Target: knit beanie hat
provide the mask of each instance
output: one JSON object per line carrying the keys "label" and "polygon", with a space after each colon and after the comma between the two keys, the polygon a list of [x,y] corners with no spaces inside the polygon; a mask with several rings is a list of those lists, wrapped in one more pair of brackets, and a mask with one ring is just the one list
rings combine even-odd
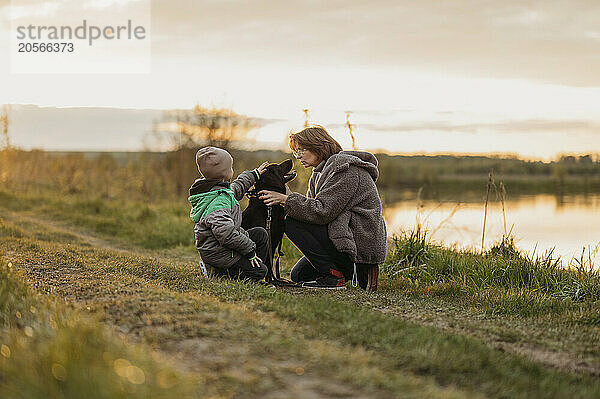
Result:
{"label": "knit beanie hat", "polygon": [[199,149],[196,155],[196,161],[198,169],[203,176],[208,179],[224,179],[228,174],[233,164],[233,158],[226,150],[215,147],[206,147]]}

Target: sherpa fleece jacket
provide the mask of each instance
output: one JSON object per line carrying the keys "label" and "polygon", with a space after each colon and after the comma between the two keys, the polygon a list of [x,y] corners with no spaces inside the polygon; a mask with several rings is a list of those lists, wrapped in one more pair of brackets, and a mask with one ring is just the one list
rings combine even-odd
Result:
{"label": "sherpa fleece jacket", "polygon": [[239,201],[248,190],[258,180],[258,171],[245,171],[235,180],[231,184],[213,179],[197,179],[191,187],[189,200],[192,206],[190,217],[195,223],[194,231],[195,235],[195,244],[203,261],[212,267],[221,268],[228,268],[238,261],[242,256],[250,259],[255,256],[256,245],[249,237],[247,232],[241,227],[242,217]]}
{"label": "sherpa fleece jacket", "polygon": [[349,254],[352,261],[357,263],[380,264],[385,261],[387,246],[386,226],[382,215],[381,204],[375,183],[378,177],[377,160],[373,154],[367,152],[351,151],[344,151],[333,155],[314,168],[306,196],[295,192],[288,196],[284,206],[287,216],[312,224],[327,225],[329,237],[338,251]]}

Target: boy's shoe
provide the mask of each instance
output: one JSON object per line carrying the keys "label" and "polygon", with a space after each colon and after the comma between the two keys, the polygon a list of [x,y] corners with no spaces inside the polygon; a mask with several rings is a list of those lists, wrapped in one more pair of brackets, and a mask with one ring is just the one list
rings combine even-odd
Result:
{"label": "boy's shoe", "polygon": [[346,281],[342,273],[334,269],[330,269],[330,274],[316,278],[314,281],[305,282],[301,285],[306,288],[321,289],[334,289],[341,290],[346,289]]}
{"label": "boy's shoe", "polygon": [[205,264],[201,261],[199,263],[199,267],[203,276],[206,277],[208,277],[208,270]]}

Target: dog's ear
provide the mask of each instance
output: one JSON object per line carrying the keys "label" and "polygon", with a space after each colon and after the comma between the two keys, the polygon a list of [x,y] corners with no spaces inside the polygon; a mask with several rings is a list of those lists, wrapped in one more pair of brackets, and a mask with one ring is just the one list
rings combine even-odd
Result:
{"label": "dog's ear", "polygon": [[284,184],[285,184],[294,179],[295,177],[296,179],[297,174],[295,170],[291,170],[290,172],[284,175]]}
{"label": "dog's ear", "polygon": [[293,166],[293,162],[291,159],[287,159],[279,164],[279,167],[281,171],[284,175],[288,173],[292,168]]}

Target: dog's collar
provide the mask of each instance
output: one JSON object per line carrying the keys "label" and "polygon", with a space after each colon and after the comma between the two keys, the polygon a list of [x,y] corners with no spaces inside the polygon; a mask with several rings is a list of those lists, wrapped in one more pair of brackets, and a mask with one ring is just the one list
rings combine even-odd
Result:
{"label": "dog's collar", "polygon": [[259,197],[258,190],[254,189],[247,191],[246,196],[249,198],[257,198]]}
{"label": "dog's collar", "polygon": [[[259,198],[259,190],[255,189],[253,189],[246,192],[246,196],[249,198]],[[267,206],[267,208],[270,208],[270,206]],[[280,204],[279,204],[280,206],[282,205]]]}

